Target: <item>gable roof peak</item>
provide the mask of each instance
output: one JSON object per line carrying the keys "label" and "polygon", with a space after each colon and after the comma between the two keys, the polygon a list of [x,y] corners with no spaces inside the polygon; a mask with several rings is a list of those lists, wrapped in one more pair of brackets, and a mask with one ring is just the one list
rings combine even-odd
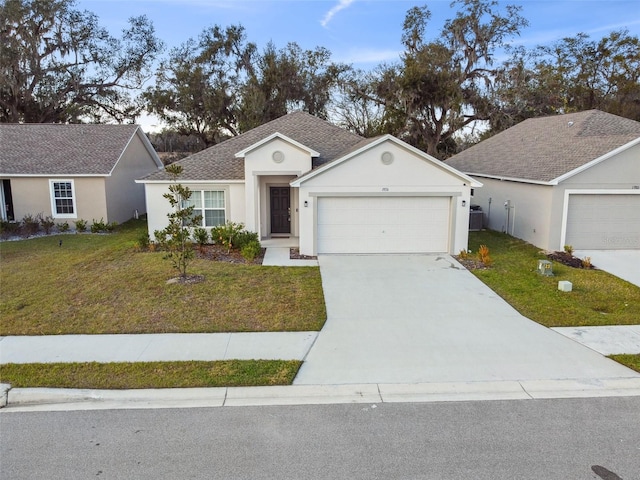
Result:
{"label": "gable roof peak", "polygon": [[[249,150],[254,146],[277,134],[297,143],[314,154],[313,165],[318,166],[337,158],[344,152],[363,140],[363,138],[345,129],[303,111],[295,111],[270,121],[183,159],[178,162],[183,168],[182,180],[189,181],[197,181],[218,180],[229,181],[244,180],[244,159],[235,155]],[[165,172],[158,172],[144,178],[145,181],[164,181],[170,178]]]}

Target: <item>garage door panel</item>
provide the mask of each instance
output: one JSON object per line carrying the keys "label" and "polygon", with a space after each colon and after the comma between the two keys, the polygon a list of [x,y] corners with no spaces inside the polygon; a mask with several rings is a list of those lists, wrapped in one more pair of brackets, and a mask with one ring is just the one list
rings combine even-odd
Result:
{"label": "garage door panel", "polygon": [[450,212],[450,199],[445,197],[327,197],[319,199],[317,231],[318,253],[411,253],[444,252],[448,251]]}
{"label": "garage door panel", "polygon": [[570,194],[569,199],[567,222],[566,244],[571,245],[576,249],[640,249],[640,195],[618,194]]}

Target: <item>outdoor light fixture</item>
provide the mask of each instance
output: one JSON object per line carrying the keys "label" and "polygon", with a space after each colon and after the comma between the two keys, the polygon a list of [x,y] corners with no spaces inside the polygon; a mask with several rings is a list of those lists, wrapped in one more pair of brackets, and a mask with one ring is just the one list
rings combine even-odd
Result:
{"label": "outdoor light fixture", "polygon": [[308,202],[306,199],[304,202],[304,206],[305,208],[308,207]]}
{"label": "outdoor light fixture", "polygon": [[462,206],[465,207],[466,205],[466,200],[462,200]]}

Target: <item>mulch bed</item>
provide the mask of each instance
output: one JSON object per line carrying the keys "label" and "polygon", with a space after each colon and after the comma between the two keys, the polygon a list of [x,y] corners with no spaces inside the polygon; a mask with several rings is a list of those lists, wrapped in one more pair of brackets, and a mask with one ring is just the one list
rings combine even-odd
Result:
{"label": "mulch bed", "polygon": [[458,256],[453,257],[468,270],[474,270],[478,269],[485,270],[489,268],[482,262],[476,259],[468,257],[463,259]]}
{"label": "mulch bed", "polygon": [[290,259],[309,260],[317,260],[317,256],[312,256],[304,255],[300,254],[299,249],[300,248],[290,248]]}
{"label": "mulch bed", "polygon": [[194,246],[197,258],[205,259],[213,261],[232,263],[253,264],[261,265],[265,254],[266,248],[262,248],[260,254],[251,262],[247,262],[238,250],[233,249],[227,253],[227,249],[219,245],[213,245],[206,245],[202,247]]}
{"label": "mulch bed", "polygon": [[571,254],[567,252],[563,251],[556,251],[545,254],[551,260],[556,261],[570,267],[575,268],[584,268],[591,269],[596,268],[592,265],[585,266],[582,259],[575,257]]}

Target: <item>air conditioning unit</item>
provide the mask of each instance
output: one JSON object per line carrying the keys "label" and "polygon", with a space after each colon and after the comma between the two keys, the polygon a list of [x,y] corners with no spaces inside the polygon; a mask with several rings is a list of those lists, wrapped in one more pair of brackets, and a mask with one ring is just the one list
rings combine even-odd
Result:
{"label": "air conditioning unit", "polygon": [[469,231],[478,231],[482,230],[483,226],[483,213],[480,207],[475,205],[471,205],[469,215]]}

